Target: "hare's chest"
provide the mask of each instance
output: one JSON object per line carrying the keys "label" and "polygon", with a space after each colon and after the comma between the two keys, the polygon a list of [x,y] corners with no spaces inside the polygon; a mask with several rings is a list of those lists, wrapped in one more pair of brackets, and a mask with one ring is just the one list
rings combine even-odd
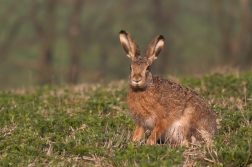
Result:
{"label": "hare's chest", "polygon": [[140,94],[135,95],[133,94],[135,96],[128,96],[128,104],[130,111],[134,118],[136,122],[140,124],[144,127],[152,130],[155,125],[156,121],[159,117],[163,117],[165,114],[165,108],[161,105],[160,105],[156,99],[156,98],[149,96],[148,97]]}
{"label": "hare's chest", "polygon": [[132,113],[133,116],[136,122],[146,129],[152,130],[154,128],[156,121],[156,119],[157,117],[153,115],[142,115],[142,114],[138,112],[139,113]]}

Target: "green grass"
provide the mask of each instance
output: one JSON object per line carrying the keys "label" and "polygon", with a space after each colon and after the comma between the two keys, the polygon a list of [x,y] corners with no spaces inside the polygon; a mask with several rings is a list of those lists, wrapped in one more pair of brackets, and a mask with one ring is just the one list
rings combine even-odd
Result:
{"label": "green grass", "polygon": [[57,86],[55,85],[25,89],[2,91],[0,93],[0,166],[169,166],[173,165],[178,166],[182,166],[183,164],[197,166],[246,166],[252,163],[252,73],[248,72],[237,75],[227,74],[216,74],[206,75],[200,78],[192,77],[184,77],[179,79],[181,83],[194,89],[207,99],[217,114],[218,129],[218,135],[213,138],[213,144],[203,143],[199,145],[188,144],[185,146],[172,147],[169,145],[162,145],[148,146],[143,144],[131,143],[130,139],[134,126],[134,122],[128,110],[126,102],[127,86],[127,82],[118,81],[107,84],[86,84],[74,86]]}

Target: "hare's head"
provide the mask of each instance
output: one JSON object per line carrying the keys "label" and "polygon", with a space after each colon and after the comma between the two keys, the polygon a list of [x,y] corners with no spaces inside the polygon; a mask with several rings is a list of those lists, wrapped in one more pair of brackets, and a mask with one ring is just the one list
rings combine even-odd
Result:
{"label": "hare's head", "polygon": [[120,41],[123,47],[127,54],[127,55],[132,61],[130,69],[131,69],[131,72],[129,76],[129,83],[132,88],[137,89],[144,89],[148,84],[152,83],[152,75],[150,71],[150,67],[152,63],[157,57],[163,47],[164,43],[164,37],[161,35],[154,38],[147,48],[144,57],[140,57],[140,51],[138,46],[135,42],[134,40],[129,33],[123,30],[121,30],[119,34]]}

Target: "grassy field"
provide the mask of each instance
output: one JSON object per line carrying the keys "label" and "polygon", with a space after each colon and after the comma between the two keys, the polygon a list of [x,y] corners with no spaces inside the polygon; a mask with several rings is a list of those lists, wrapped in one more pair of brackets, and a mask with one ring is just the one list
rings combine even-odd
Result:
{"label": "grassy field", "polygon": [[186,77],[178,78],[179,82],[192,88],[202,95],[216,112],[218,125],[218,135],[210,141],[197,145],[187,144],[186,146],[172,147],[169,145],[161,145],[149,146],[137,143],[131,143],[130,139],[134,126],[134,122],[128,110],[126,102],[127,82],[123,81],[112,82],[108,84],[85,84],[74,86],[61,86],[53,85],[42,87],[34,87],[27,89],[23,89],[0,91],[0,166],[116,166],[181,166],[185,165],[192,166],[252,166],[252,72],[245,72],[236,75],[230,74],[216,74],[206,75],[200,78],[192,77]]}

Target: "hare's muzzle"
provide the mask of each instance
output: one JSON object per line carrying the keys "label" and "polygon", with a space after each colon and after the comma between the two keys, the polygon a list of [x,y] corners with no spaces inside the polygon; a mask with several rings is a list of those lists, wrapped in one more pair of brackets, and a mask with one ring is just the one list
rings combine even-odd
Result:
{"label": "hare's muzzle", "polygon": [[142,85],[141,79],[136,79],[138,80],[132,79],[131,84],[131,86],[136,87],[141,87]]}
{"label": "hare's muzzle", "polygon": [[133,80],[132,81],[136,84],[140,83],[142,79],[140,78],[133,78]]}

